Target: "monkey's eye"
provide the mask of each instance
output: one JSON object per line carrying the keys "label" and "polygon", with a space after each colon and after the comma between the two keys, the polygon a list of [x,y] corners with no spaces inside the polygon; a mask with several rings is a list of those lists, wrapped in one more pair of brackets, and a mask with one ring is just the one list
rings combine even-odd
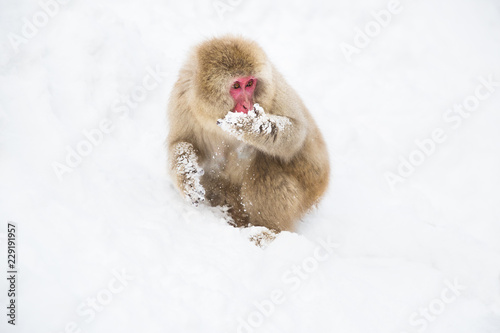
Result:
{"label": "monkey's eye", "polygon": [[253,80],[250,80],[246,85],[246,87],[251,87],[253,84]]}
{"label": "monkey's eye", "polygon": [[237,81],[235,84],[234,82],[233,88],[236,89],[240,88],[240,85]]}

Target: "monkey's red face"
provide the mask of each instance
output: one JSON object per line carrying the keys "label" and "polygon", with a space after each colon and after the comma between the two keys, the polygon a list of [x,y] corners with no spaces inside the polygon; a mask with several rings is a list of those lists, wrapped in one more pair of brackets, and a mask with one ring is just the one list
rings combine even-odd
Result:
{"label": "monkey's red face", "polygon": [[251,75],[246,77],[236,78],[233,82],[230,89],[230,94],[233,99],[235,103],[233,110],[233,112],[239,112],[246,113],[253,108],[253,96],[255,88],[257,83],[257,79]]}

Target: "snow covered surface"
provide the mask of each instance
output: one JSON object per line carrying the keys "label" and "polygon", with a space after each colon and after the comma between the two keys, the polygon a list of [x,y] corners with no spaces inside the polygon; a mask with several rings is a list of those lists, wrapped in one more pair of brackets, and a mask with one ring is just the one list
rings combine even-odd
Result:
{"label": "snow covered surface", "polygon": [[[18,231],[17,327],[6,324],[7,280],[0,278],[0,332],[292,332],[393,333],[410,332],[462,333],[498,333],[500,329],[500,153],[500,44],[500,4],[495,0],[447,0],[425,1],[330,1],[69,1],[60,5],[46,0],[51,17],[44,21],[42,6],[36,1],[1,1],[0,6],[0,243],[2,277],[6,272],[6,233],[8,220],[16,223]],[[174,189],[166,173],[166,102],[180,66],[190,46],[208,37],[229,32],[239,33],[257,40],[307,105],[327,139],[332,166],[332,184],[320,207],[302,220],[298,233],[283,233],[264,249],[247,240],[256,230],[229,227],[218,209],[189,206]]]}

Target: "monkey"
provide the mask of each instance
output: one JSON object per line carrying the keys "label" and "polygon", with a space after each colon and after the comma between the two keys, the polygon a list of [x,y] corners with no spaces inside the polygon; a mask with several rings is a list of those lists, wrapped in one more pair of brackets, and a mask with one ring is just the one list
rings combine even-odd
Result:
{"label": "monkey", "polygon": [[329,183],[330,167],[326,144],[312,116],[298,95],[270,61],[260,46],[252,40],[230,35],[205,40],[194,47],[180,70],[178,78],[171,92],[168,105],[168,117],[169,131],[166,143],[168,152],[170,174],[177,188],[186,199],[196,206],[204,202],[212,206],[228,207],[227,211],[235,226],[263,226],[276,232],[296,230],[297,223],[323,196]]}

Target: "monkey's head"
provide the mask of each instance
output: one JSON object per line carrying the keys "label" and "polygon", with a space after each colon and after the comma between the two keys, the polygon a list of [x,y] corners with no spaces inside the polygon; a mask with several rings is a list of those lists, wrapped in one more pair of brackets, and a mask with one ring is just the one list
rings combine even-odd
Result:
{"label": "monkey's head", "polygon": [[200,111],[206,113],[204,116],[213,119],[223,118],[228,111],[247,113],[252,108],[254,103],[259,103],[265,108],[269,106],[274,94],[274,88],[272,68],[264,52],[255,42],[241,38],[227,36],[220,38],[215,38],[202,43],[195,50],[196,65],[195,80],[197,96],[202,99],[204,106]]}

